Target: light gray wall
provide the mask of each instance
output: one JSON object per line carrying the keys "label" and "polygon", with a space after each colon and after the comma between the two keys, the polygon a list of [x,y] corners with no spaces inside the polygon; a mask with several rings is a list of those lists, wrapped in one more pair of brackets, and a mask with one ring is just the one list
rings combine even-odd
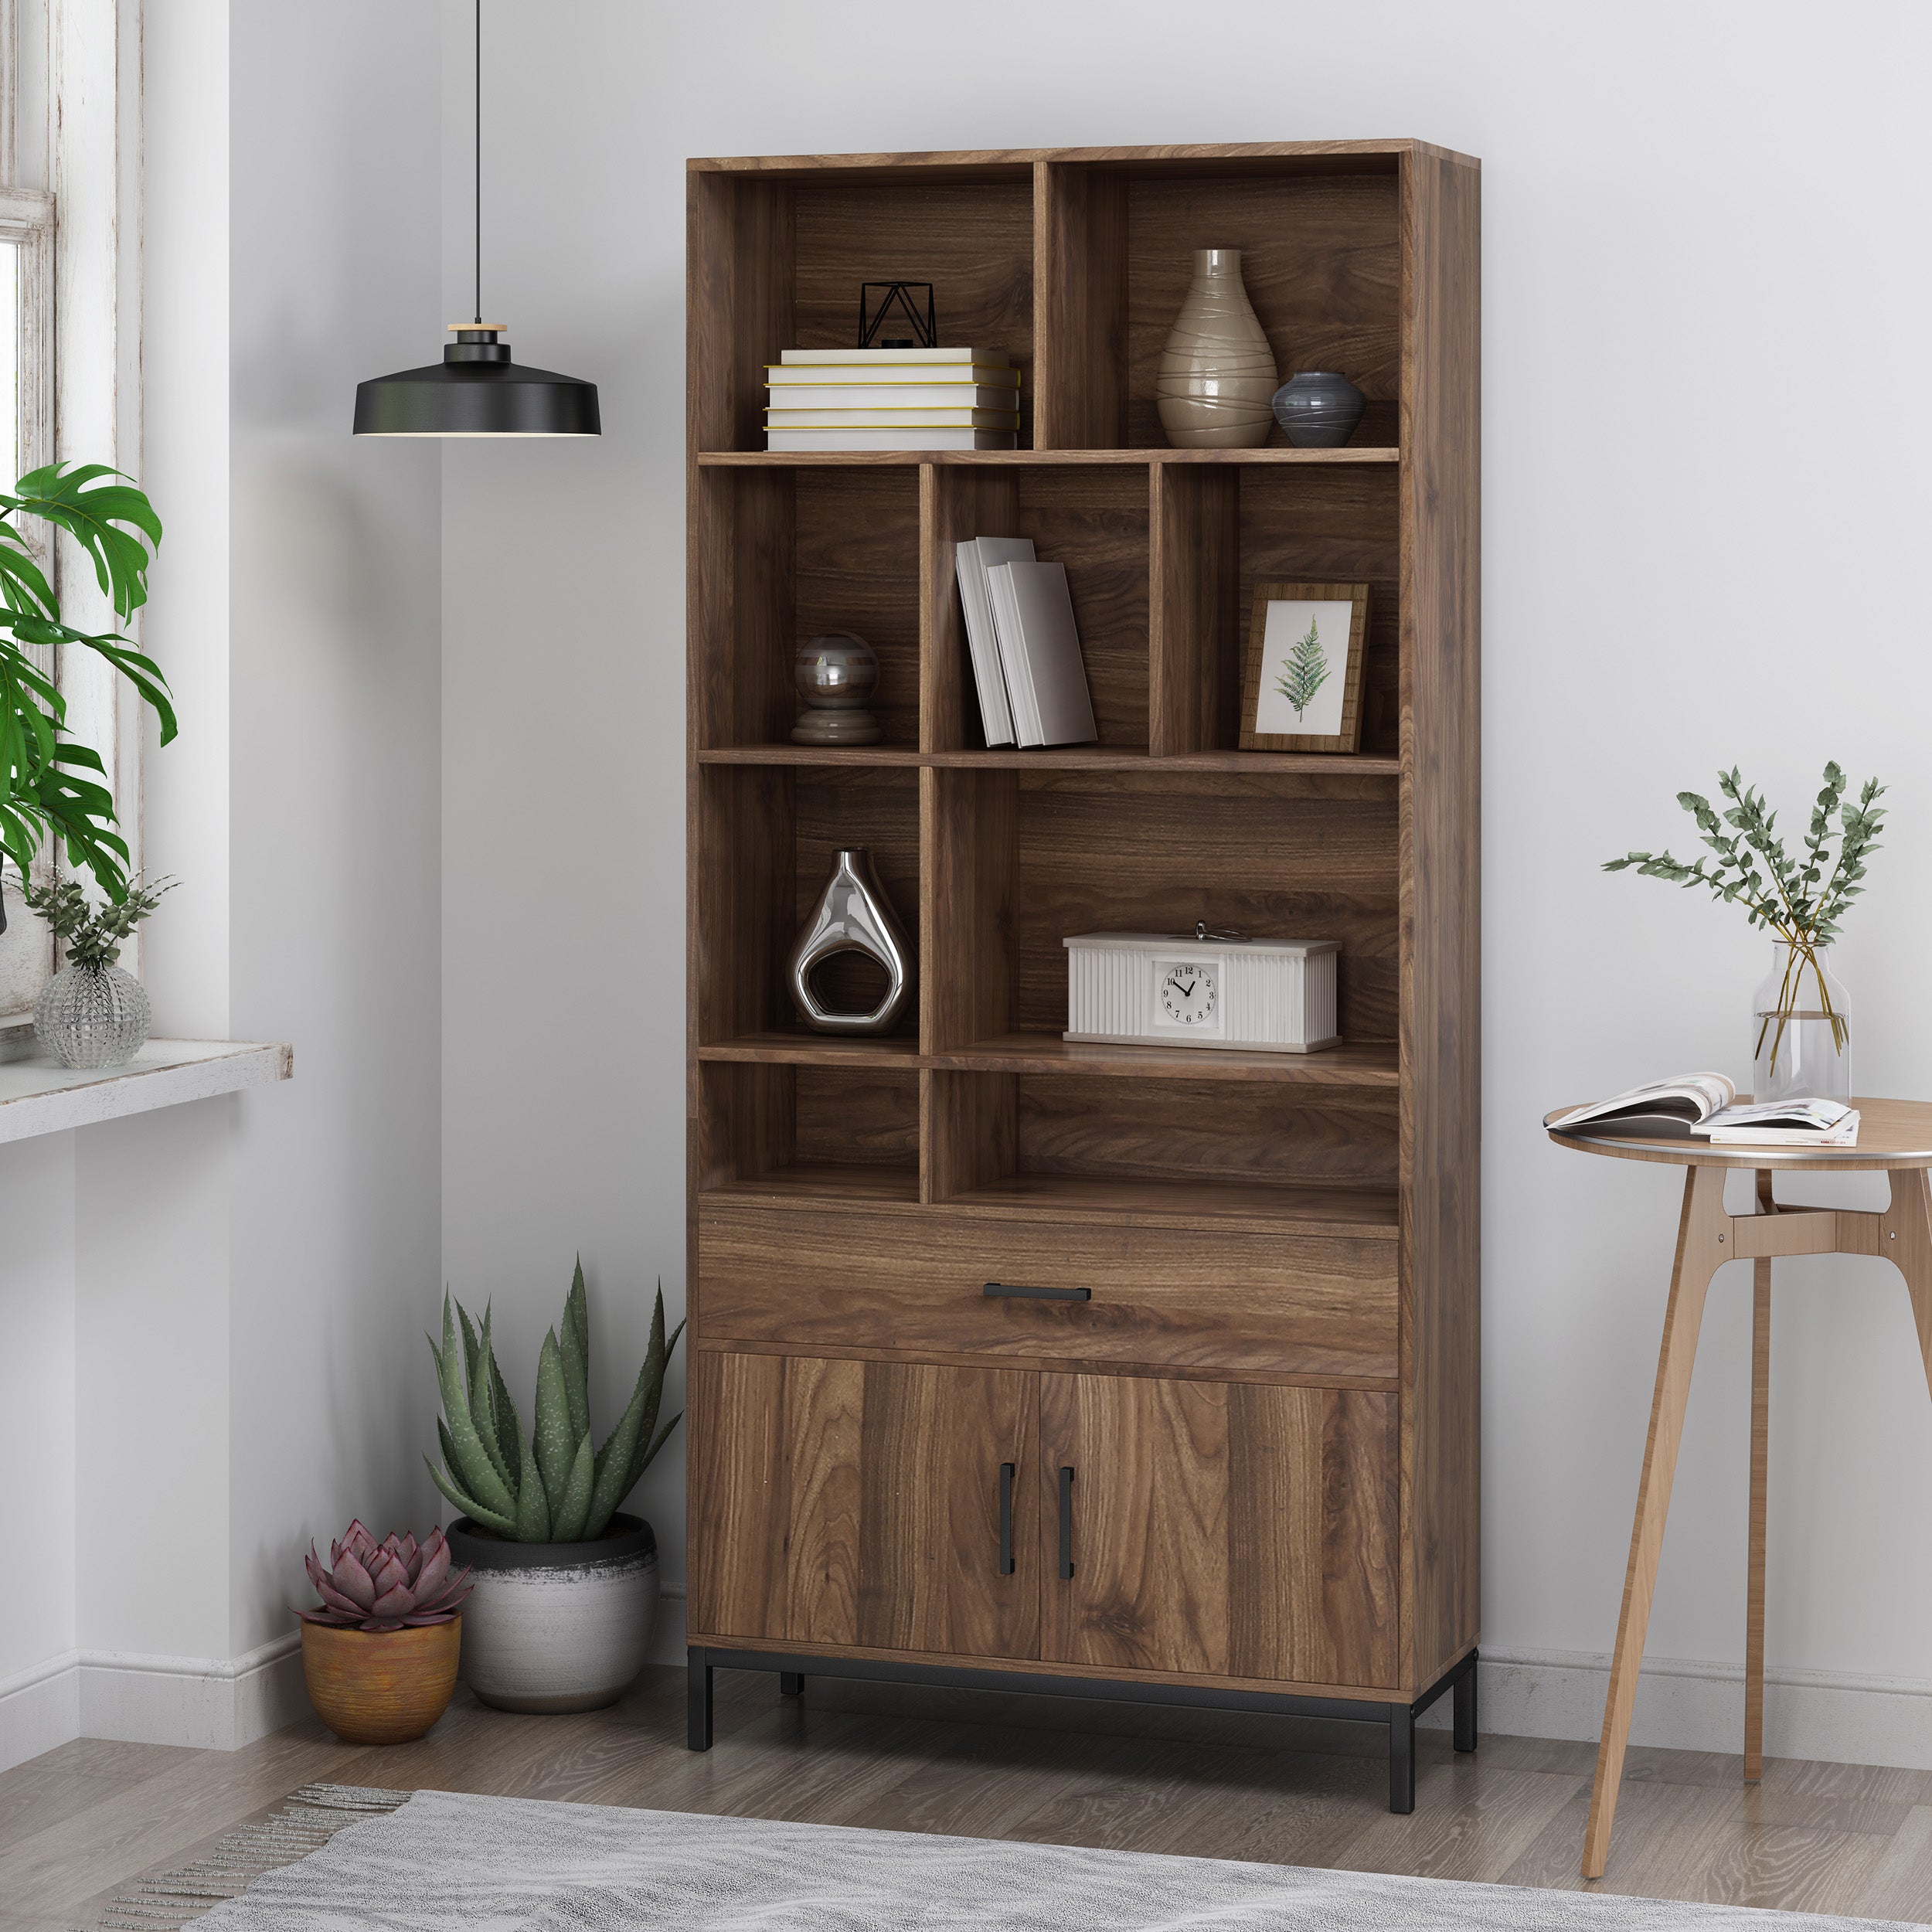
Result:
{"label": "light gray wall", "polygon": [[[349,434],[355,381],[428,357],[438,337],[439,26],[434,12],[358,0],[322,9],[150,0],[146,46],[146,479],[167,526],[145,634],[179,696],[181,738],[147,757],[148,865],[182,881],[151,927],[145,967],[160,1033],[294,1040],[294,1082],[0,1150],[9,1260],[0,1273],[0,1439],[23,1500],[3,1520],[43,1577],[22,1617],[0,1617],[0,1687],[52,1664],[66,1672],[0,1697],[0,1764],[73,1733],[233,1743],[236,1690],[214,1665],[289,1637],[301,1550],[360,1513],[379,1527],[424,1524],[434,1501],[420,1452],[434,1437],[424,1344],[438,1277],[440,461],[427,446],[356,444]],[[257,1721],[284,1722],[287,1670],[251,1691]]]}
{"label": "light gray wall", "polygon": [[[1888,1094],[1932,1092],[1913,969],[1932,940],[1921,894],[1932,795],[1920,748],[1927,685],[1914,560],[1925,512],[1926,175],[1914,153],[1931,21],[1908,4],[1853,5],[1832,22],[1794,4],[1567,9],[1506,4],[1098,5],[1045,0],[992,28],[949,10],[754,3],[706,9],[590,0],[546,17],[541,52],[509,55],[511,12],[485,9],[505,53],[485,70],[487,306],[528,360],[599,380],[607,433],[596,448],[452,447],[444,464],[444,1257],[465,1297],[495,1296],[525,1383],[576,1244],[600,1274],[607,1403],[642,1338],[636,1289],[659,1269],[682,1285],[682,162],[689,155],[1419,134],[1485,161],[1485,1647],[1587,1663],[1612,1638],[1675,1223],[1673,1174],[1558,1154],[1536,1124],[1553,1105],[1687,1066],[1748,1072],[1745,1012],[1764,949],[1733,913],[1597,866],[1631,845],[1686,842],[1672,795],[1736,760],[1794,811],[1828,756],[1889,781],[1896,823],[1843,949],[1862,1084]],[[1932,1413],[1897,1281],[1876,1262],[1793,1264],[1781,1294],[1774,1392],[1770,1652],[1777,1666],[1932,1685],[1932,1636],[1919,1609],[1932,1584]],[[1744,1276],[1715,1291],[1652,1628],[1652,1652],[1723,1668],[1741,1658],[1748,1355]],[[468,8],[445,6],[444,306],[468,314]],[[667,1454],[644,1499],[663,1531],[679,1520],[682,1455]]]}

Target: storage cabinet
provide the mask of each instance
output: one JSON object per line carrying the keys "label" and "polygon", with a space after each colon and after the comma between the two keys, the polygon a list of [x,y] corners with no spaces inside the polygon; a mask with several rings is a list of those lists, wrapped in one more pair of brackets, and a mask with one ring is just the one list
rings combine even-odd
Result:
{"label": "storage cabinet", "polygon": [[[1414,1716],[1453,1685],[1458,1745],[1473,1748],[1479,1582],[1478,169],[1419,141],[695,161],[689,169],[689,1608],[692,1744],[709,1743],[711,1674],[719,1665],[961,1683],[1349,1716],[1389,1726],[1393,1805],[1412,1804]],[[945,341],[1005,350],[1022,371],[1020,447],[1007,452],[766,452],[763,369],[784,349],[849,344],[861,281],[930,278]],[[1066,1043],[1066,934],[1101,930],[1191,930],[1195,922],[1338,944],[1338,1046],[1305,1056]],[[1199,247],[1233,247],[1281,370],[1341,368],[1369,399],[1346,447],[1178,451],[1164,446],[1153,376]],[[1099,733],[1094,744],[1022,751],[985,746],[953,570],[957,541],[1022,535],[1066,570]],[[1239,750],[1242,653],[1256,584],[1295,577],[1370,584],[1360,750],[1344,756]],[[784,994],[784,959],[842,845],[866,845],[918,957],[919,989],[889,1036],[827,1039],[804,1029]],[[804,635],[852,628],[879,653],[879,742],[858,748],[794,745],[791,658]],[[866,1004],[867,964],[849,961],[833,1001]]]}

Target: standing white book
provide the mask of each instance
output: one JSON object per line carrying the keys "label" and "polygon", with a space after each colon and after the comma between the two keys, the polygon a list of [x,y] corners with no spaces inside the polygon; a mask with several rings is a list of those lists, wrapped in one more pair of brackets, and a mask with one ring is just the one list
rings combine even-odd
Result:
{"label": "standing white book", "polygon": [[1064,566],[1058,563],[1013,562],[988,569],[989,597],[1019,746],[1027,747],[1093,742],[1098,737]]}
{"label": "standing white book", "polygon": [[987,571],[989,566],[1016,561],[1033,562],[1036,553],[1032,539],[984,538],[961,541],[956,545],[957,575],[987,744],[991,748],[1015,744],[1014,723],[989,599]]}

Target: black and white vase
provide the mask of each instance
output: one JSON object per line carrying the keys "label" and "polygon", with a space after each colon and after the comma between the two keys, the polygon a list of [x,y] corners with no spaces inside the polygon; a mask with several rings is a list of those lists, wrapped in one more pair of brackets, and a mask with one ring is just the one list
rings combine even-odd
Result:
{"label": "black and white vase", "polygon": [[611,1532],[590,1543],[524,1543],[492,1536],[464,1516],[446,1532],[454,1566],[470,1567],[474,1589],[464,1607],[461,1673],[481,1702],[519,1713],[565,1713],[602,1708],[616,1702],[642,1668],[648,1656],[659,1594],[658,1559],[654,1533],[647,1522],[621,1512],[612,1516]]}

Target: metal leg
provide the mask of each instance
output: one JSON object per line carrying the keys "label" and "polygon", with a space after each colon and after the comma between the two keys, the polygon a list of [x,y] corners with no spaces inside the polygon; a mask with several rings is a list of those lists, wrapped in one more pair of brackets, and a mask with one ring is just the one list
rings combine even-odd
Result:
{"label": "metal leg", "polygon": [[1478,1738],[1478,1657],[1473,1651],[1453,1688],[1453,1740],[1455,1751],[1471,1753],[1476,1750]]}
{"label": "metal leg", "polygon": [[1389,1729],[1389,1811],[1397,1814],[1411,1814],[1415,1808],[1414,1713],[1409,1706],[1392,1705],[1388,1706]]}
{"label": "metal leg", "polygon": [[695,1752],[710,1750],[713,1741],[713,1672],[704,1650],[695,1648],[688,1650],[688,1748]]}
{"label": "metal leg", "polygon": [[804,1689],[805,1679],[802,1673],[781,1672],[780,1675],[780,1689],[781,1695],[790,1697],[802,1696]]}

